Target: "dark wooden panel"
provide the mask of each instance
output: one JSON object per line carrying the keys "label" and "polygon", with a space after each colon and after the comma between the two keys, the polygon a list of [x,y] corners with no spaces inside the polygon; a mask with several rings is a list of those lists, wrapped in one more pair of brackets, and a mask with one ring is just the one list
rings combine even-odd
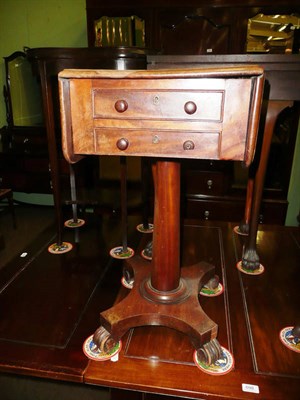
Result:
{"label": "dark wooden panel", "polygon": [[49,163],[47,149],[47,145],[45,129],[41,127],[2,127],[0,131],[1,140],[2,144],[0,154],[0,173],[1,185],[4,187],[9,187],[16,191],[31,193],[31,192],[40,193],[47,193],[51,192],[50,181]]}
{"label": "dark wooden panel", "polygon": [[230,39],[230,25],[232,22],[233,14],[229,15],[224,9],[216,9],[205,7],[200,9],[180,7],[174,9],[164,8],[158,12],[158,18],[160,22],[160,46],[162,54],[204,54],[208,53],[217,54],[226,54],[230,53],[231,46]]}

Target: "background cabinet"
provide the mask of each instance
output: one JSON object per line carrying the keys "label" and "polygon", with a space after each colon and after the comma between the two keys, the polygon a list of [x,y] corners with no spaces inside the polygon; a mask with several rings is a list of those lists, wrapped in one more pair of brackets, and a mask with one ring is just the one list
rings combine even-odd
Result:
{"label": "background cabinet", "polygon": [[[111,17],[136,15],[145,20],[145,45],[155,50],[157,55],[148,55],[148,68],[175,68],[182,67],[193,68],[202,64],[216,62],[222,64],[226,58],[225,63],[236,62],[242,57],[242,62],[247,62],[246,56],[242,56],[246,51],[248,20],[260,13],[268,15],[300,14],[300,6],[293,1],[276,0],[271,3],[247,0],[206,1],[202,0],[146,1],[134,1],[125,4],[121,1],[113,0],[107,6],[96,0],[86,0],[88,39],[89,47],[95,45],[94,21],[103,16]],[[276,86],[272,82],[271,93],[272,99],[292,100],[291,104],[279,116],[274,130],[265,182],[263,200],[261,210],[261,222],[284,224],[288,205],[287,197],[299,117],[299,95],[295,93],[300,91],[298,83],[300,79],[299,56],[273,55],[262,56],[269,65],[269,78],[276,74]],[[186,217],[223,220],[239,220],[243,217],[247,174],[241,165],[233,162],[202,162],[198,161],[182,161],[182,196],[183,212]],[[295,30],[294,37],[293,51],[299,52],[299,30]],[[287,65],[290,59],[285,57],[293,57],[290,71],[279,65],[281,61]],[[280,93],[282,87],[289,88],[294,92],[291,96]],[[253,55],[248,55],[250,60]],[[257,59],[260,64],[262,59]]]}
{"label": "background cabinet", "polygon": [[[287,14],[300,12],[300,6],[291,0],[275,0],[271,3],[250,0],[212,1],[197,0],[149,1],[144,0],[127,2],[120,0],[111,0],[108,4],[97,0],[86,0],[86,9],[88,42],[91,50],[95,43],[94,21],[103,16],[127,16],[136,15],[145,20],[145,36],[146,48],[164,57],[182,56],[186,59],[193,55],[205,56],[218,55],[238,55],[245,52],[248,19],[261,12],[267,14]],[[233,198],[235,207],[242,212],[245,195],[245,171],[235,164],[225,165],[219,163],[207,164],[190,162],[183,166],[183,202],[187,216],[206,218],[217,218],[232,219],[229,210],[223,212]],[[52,193],[52,181],[49,170],[46,128],[38,127],[16,127],[9,124],[9,128],[1,128],[1,137],[2,149],[0,153],[2,182],[19,191],[45,193]],[[264,222],[274,222],[265,217],[267,211],[279,207],[273,214],[277,216],[280,223],[284,223],[287,206],[287,198],[299,112],[296,102],[291,111],[285,112],[278,123],[277,130],[274,134],[265,185],[264,202],[266,212],[262,213]],[[111,65],[109,52],[105,57],[101,51],[93,53],[92,59],[101,58],[101,65]],[[74,54],[80,55],[79,49],[74,49],[70,52],[63,52],[67,65],[72,65]],[[67,166],[60,167],[60,174],[68,176]],[[208,209],[208,204],[215,204],[214,209]],[[220,213],[216,213],[218,203],[220,207]],[[49,63],[54,62],[50,56]],[[108,168],[110,174],[113,168]],[[109,175],[108,179],[114,178]]]}
{"label": "background cabinet", "polygon": [[14,191],[32,193],[30,192],[41,193],[51,193],[51,187],[48,156],[47,149],[47,143],[45,129],[32,127],[4,127],[0,129],[1,139],[0,164],[0,172],[1,186],[10,188]]}
{"label": "background cabinet", "polygon": [[89,46],[95,46],[95,38],[94,21],[104,16],[112,17],[137,15],[145,21],[145,41],[146,47],[155,49],[162,54],[240,54],[245,52],[246,46],[248,19],[260,13],[273,15],[299,13],[300,7],[294,0],[275,0],[271,2],[267,2],[252,0],[185,0],[154,0],[150,1],[144,0],[125,2],[121,0],[112,0],[108,3],[104,3],[98,0],[86,0],[86,6],[88,41]]}

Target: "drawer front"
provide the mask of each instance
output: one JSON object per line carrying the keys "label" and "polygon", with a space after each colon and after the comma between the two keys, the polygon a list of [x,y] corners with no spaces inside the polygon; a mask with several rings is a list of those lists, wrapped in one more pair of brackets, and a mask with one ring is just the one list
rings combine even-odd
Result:
{"label": "drawer front", "polygon": [[[163,130],[157,131],[148,129],[138,130],[103,128],[101,129],[95,129],[95,152],[98,154],[103,154],[120,155],[121,151],[129,155],[143,155],[167,157],[178,157],[183,158],[196,151],[199,157],[208,158],[218,158],[219,132],[196,132]],[[123,145],[124,149],[120,149]]]}
{"label": "drawer front", "polygon": [[187,118],[191,121],[197,120],[216,121],[221,121],[223,116],[223,107],[224,91],[185,90],[171,90],[167,91],[155,90],[127,90],[113,89],[109,90],[94,89],[92,93],[93,113],[93,118],[110,119],[109,118],[127,120],[127,119],[166,120],[186,120]]}
{"label": "drawer front", "polygon": [[231,221],[237,222],[241,221],[244,215],[244,211],[245,205],[244,201],[234,201],[214,200],[210,198],[209,201],[205,200],[195,199],[186,199],[186,201],[184,213],[186,218],[194,218],[206,220]]}
{"label": "drawer front", "polygon": [[[217,200],[211,198],[208,200],[190,199],[186,199],[184,210],[184,214],[185,218],[224,221],[231,221],[239,223],[244,218],[245,202],[243,199]],[[259,223],[284,225],[287,211],[287,201],[269,201],[263,199],[260,212]]]}
{"label": "drawer front", "polygon": [[185,193],[189,195],[209,195],[214,196],[225,195],[229,188],[229,180],[228,175],[222,172],[218,172],[194,170],[189,170],[184,172],[183,178],[184,182],[183,184],[185,188]]}

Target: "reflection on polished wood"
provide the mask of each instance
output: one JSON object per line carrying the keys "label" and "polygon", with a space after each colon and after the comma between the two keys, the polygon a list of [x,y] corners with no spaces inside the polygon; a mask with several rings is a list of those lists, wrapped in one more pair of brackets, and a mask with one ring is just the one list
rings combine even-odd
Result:
{"label": "reflection on polished wood", "polygon": [[[300,253],[299,248],[299,231],[295,229],[263,227],[258,233],[263,263],[267,266],[264,274],[257,276],[250,276],[237,271],[236,264],[241,256],[244,239],[232,233],[233,224],[187,223],[184,228],[184,261],[188,266],[205,253],[205,258],[214,264],[225,286],[225,293],[219,297],[200,299],[204,310],[219,324],[219,340],[222,345],[230,349],[235,359],[235,368],[229,374],[217,377],[208,375],[198,370],[192,362],[193,348],[185,336],[173,330],[161,327],[139,328],[130,331],[123,341],[123,347],[118,362],[102,363],[91,361],[85,374],[85,382],[103,385],[109,382],[110,386],[171,395],[203,399],[231,398],[236,399],[280,399],[284,398],[297,399],[299,394],[300,372],[299,354],[286,348],[279,340],[279,332],[283,327],[293,325],[297,319],[299,299],[298,280],[294,278],[299,272]],[[260,394],[242,392],[242,383],[257,386]],[[121,297],[126,295],[126,289],[122,289]]]}

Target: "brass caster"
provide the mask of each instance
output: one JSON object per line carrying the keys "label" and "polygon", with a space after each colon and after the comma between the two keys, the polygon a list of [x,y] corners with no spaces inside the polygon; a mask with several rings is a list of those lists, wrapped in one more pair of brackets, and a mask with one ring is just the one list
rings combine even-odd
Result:
{"label": "brass caster", "polygon": [[235,227],[234,228],[235,233],[237,233],[239,235],[248,236],[249,234],[249,224],[244,221],[241,221],[239,225]]}
{"label": "brass caster", "polygon": [[219,277],[218,275],[214,275],[214,277],[209,280],[204,286],[204,287],[208,289],[213,290],[217,289],[219,284]]}
{"label": "brass caster", "polygon": [[200,295],[206,296],[209,297],[215,297],[220,295],[223,293],[224,289],[223,285],[220,283],[218,274],[216,275],[208,281],[201,289],[200,291]]}
{"label": "brass caster", "polygon": [[122,283],[125,287],[130,289],[133,287],[134,283],[134,273],[132,269],[133,268],[128,268],[128,266],[125,266],[123,269],[123,274]]}
{"label": "brass caster", "polygon": [[294,337],[299,341],[300,341],[300,324],[296,325],[295,325],[291,332]]}
{"label": "brass caster", "polygon": [[153,246],[153,242],[151,241],[147,243],[146,247],[142,250],[141,254],[144,259],[148,260],[152,260],[152,254]]}
{"label": "brass caster", "polygon": [[252,271],[252,272],[259,269],[260,265],[260,261],[256,249],[246,249],[242,257],[242,268],[246,271]]}

